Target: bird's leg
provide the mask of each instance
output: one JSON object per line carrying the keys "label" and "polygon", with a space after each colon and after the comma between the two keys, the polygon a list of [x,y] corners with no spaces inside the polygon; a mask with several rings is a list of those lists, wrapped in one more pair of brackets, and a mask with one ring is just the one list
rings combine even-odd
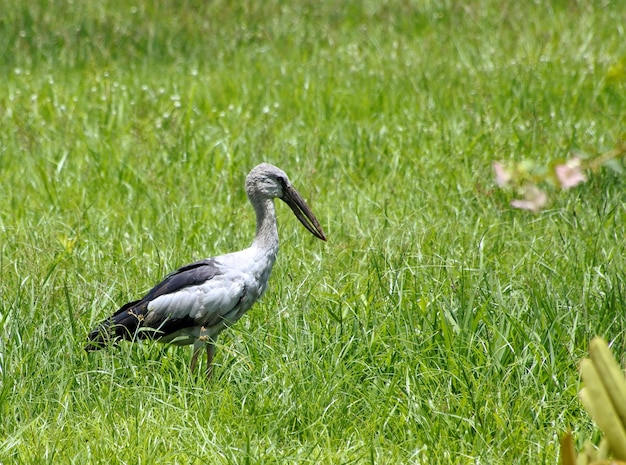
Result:
{"label": "bird's leg", "polygon": [[211,379],[213,370],[212,361],[213,361],[213,357],[215,350],[215,344],[213,340],[212,340],[206,344],[206,351],[207,361],[206,372],[206,376],[208,380]]}
{"label": "bird's leg", "polygon": [[205,326],[202,325],[198,338],[194,343],[193,348],[193,353],[190,366],[191,373],[194,373],[200,351],[202,347],[206,348],[207,360],[207,364],[205,371],[208,380],[210,379],[212,374],[212,362],[215,349],[215,343],[214,339],[210,337],[208,332]]}
{"label": "bird's leg", "polygon": [[202,348],[205,344],[204,341],[197,340],[194,344],[193,348],[193,352],[190,364],[190,370],[192,374],[195,372],[198,357]]}

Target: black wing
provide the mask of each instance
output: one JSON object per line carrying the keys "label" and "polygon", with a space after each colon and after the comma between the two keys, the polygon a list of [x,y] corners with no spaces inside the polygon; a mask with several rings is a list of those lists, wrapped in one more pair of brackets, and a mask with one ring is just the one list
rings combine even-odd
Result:
{"label": "black wing", "polygon": [[166,278],[152,289],[143,297],[142,301],[151,301],[162,295],[176,292],[184,288],[202,283],[211,279],[222,272],[218,268],[214,259],[210,258],[192,263],[184,266],[166,276]]}
{"label": "black wing", "polygon": [[[187,287],[203,283],[222,273],[213,258],[199,261],[186,265],[167,275],[165,279],[149,291],[142,299],[130,302],[123,306],[89,333],[86,351],[98,350],[104,347],[107,343],[121,339],[131,339],[136,336],[142,338],[153,336],[157,333],[153,331],[136,332],[142,325],[149,303],[160,296],[176,292]],[[167,334],[178,329],[193,326],[194,322],[192,318],[184,318],[173,320],[166,320],[158,329],[159,335]]]}

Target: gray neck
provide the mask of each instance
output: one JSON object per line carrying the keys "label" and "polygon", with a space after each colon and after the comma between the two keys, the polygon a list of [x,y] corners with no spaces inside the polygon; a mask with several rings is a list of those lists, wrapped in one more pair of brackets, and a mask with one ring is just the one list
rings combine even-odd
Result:
{"label": "gray neck", "polygon": [[265,253],[276,257],[279,242],[274,203],[273,200],[264,198],[256,198],[251,200],[256,213],[256,234],[252,246],[261,249]]}

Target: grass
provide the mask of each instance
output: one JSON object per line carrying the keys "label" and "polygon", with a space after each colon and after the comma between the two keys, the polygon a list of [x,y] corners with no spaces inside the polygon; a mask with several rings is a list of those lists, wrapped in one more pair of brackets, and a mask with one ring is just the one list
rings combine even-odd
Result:
{"label": "grass", "polygon": [[[464,2],[260,2],[84,2],[3,0],[0,24],[0,418],[0,463],[558,463],[558,435],[571,427],[579,444],[598,433],[577,402],[577,364],[594,334],[609,339],[618,357],[626,350],[624,234],[626,196],[621,176],[600,170],[582,187],[553,195],[551,207],[538,215],[509,209],[507,195],[495,189],[490,163],[497,159],[550,161],[574,150],[600,151],[614,146],[625,133],[625,80],[610,73],[625,57],[621,2],[554,1],[537,4],[491,0]],[[278,206],[282,246],[266,296],[234,327],[221,336],[212,383],[189,375],[187,350],[146,343],[86,355],[81,348],[94,323],[183,263],[247,246],[254,232],[254,216],[242,190],[245,174],[262,160],[282,167],[311,204],[329,237],[327,245],[309,236],[283,205]]]}

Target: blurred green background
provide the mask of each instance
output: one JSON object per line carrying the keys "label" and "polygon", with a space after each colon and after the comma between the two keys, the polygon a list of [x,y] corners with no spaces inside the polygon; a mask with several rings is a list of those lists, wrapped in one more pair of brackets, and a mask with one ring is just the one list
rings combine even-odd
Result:
{"label": "blurred green background", "polygon": [[[608,339],[619,358],[624,352],[624,180],[618,172],[589,172],[590,181],[568,192],[550,191],[551,205],[539,214],[511,210],[509,194],[495,188],[491,163],[496,160],[547,163],[579,150],[596,156],[622,140],[626,113],[625,10],[618,1],[278,1],[0,1],[0,437],[0,463],[557,463],[559,435],[571,427],[579,444],[598,433],[577,402],[577,364],[594,334]],[[316,212],[330,240],[325,244],[312,238],[280,204],[281,251],[266,295],[240,322],[220,337],[213,382],[191,376],[187,367],[189,351],[150,343],[130,344],[88,355],[81,350],[90,327],[126,301],[139,297],[168,272],[188,262],[246,247],[254,234],[254,215],[242,189],[246,173],[262,160],[282,167]]]}

